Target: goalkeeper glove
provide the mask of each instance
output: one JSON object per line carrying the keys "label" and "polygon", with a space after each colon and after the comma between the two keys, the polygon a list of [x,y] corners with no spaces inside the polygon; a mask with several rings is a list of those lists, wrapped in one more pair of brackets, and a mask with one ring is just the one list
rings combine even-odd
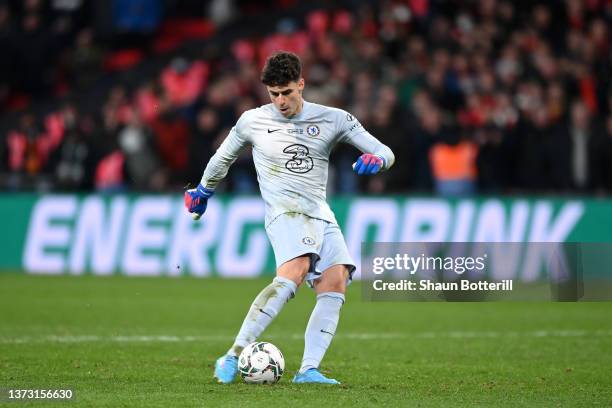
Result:
{"label": "goalkeeper glove", "polygon": [[358,159],[356,163],[353,164],[353,170],[359,175],[372,175],[378,173],[382,167],[384,163],[383,158],[377,155],[369,154],[362,154]]}
{"label": "goalkeeper glove", "polygon": [[184,196],[185,207],[187,208],[188,212],[192,213],[195,220],[199,219],[204,213],[207,207],[208,199],[214,194],[214,190],[205,188],[202,184],[198,184],[197,188],[191,189],[186,190]]}

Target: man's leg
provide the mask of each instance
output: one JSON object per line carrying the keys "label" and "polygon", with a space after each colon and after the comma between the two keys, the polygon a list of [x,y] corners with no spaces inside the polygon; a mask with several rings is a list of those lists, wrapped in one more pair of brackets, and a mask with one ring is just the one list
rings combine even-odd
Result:
{"label": "man's leg", "polygon": [[222,383],[232,382],[237,372],[236,363],[236,358],[247,345],[255,341],[278,314],[288,300],[294,296],[298,287],[303,281],[310,267],[310,255],[304,255],[293,259],[282,264],[277,270],[277,275],[272,282],[259,293],[253,302],[245,318],[233,345],[224,356],[218,360],[215,369],[215,377]]}
{"label": "man's leg", "polygon": [[255,341],[276,316],[287,302],[294,296],[298,287],[303,281],[310,267],[310,255],[295,258],[281,265],[277,270],[277,275],[271,283],[259,293],[252,304],[233,345],[228,352],[229,355],[238,356],[245,346]]}
{"label": "man's leg", "polygon": [[[303,359],[299,374],[303,374],[312,369],[318,369],[319,365],[325,354],[334,336],[339,319],[340,311],[345,299],[346,284],[349,273],[347,266],[343,265],[334,265],[324,271],[321,277],[314,282],[314,286],[317,296],[317,302],[309,320],[306,330],[305,337],[305,346]],[[334,380],[330,380],[329,383],[338,383]]]}

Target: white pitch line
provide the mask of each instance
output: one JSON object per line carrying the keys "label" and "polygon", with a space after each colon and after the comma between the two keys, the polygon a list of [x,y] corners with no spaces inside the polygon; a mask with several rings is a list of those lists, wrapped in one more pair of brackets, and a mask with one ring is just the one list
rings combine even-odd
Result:
{"label": "white pitch line", "polygon": [[[550,337],[578,337],[601,336],[612,336],[612,329],[608,330],[541,330],[525,332],[509,331],[505,332],[485,331],[461,331],[439,332],[393,333],[358,332],[340,333],[336,335],[336,339],[355,340],[389,340],[419,338],[424,339],[447,338],[453,339],[462,338],[498,338],[531,337],[541,338]],[[171,343],[194,342],[222,342],[234,340],[234,335],[189,335],[185,336],[169,335],[121,335],[113,336],[91,335],[46,335],[44,336],[0,337],[0,344],[63,343],[111,342],[122,343]],[[287,334],[273,334],[265,336],[261,339],[292,340],[303,340],[303,333],[289,333]]]}

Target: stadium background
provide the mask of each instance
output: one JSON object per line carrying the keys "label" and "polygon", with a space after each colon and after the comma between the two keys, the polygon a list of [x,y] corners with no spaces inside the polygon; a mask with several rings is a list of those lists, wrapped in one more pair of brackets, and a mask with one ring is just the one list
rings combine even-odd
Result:
{"label": "stadium background", "polygon": [[[372,178],[357,178],[349,168],[359,152],[343,145],[332,154],[328,195],[356,260],[362,241],[530,241],[611,242],[612,236],[612,108],[610,27],[612,2],[605,0],[529,1],[436,1],[432,0],[307,2],[292,0],[261,1],[118,0],[102,2],[48,0],[0,1],[0,212],[4,217],[0,234],[1,329],[0,386],[75,386],[86,403],[105,405],[196,405],[200,401],[236,403],[238,397],[254,394],[254,404],[270,402],[265,391],[232,387],[233,397],[209,380],[210,362],[224,350],[257,289],[274,273],[273,257],[263,230],[263,208],[249,151],[235,163],[204,218],[195,224],[182,208],[182,191],[187,183],[197,184],[207,160],[243,111],[268,101],[258,78],[264,58],[275,49],[293,50],[303,58],[307,100],[340,107],[354,114],[368,130],[393,149],[398,160],[391,171]],[[419,404],[500,404],[500,396],[514,395],[507,404],[608,405],[612,399],[602,380],[610,375],[610,303],[583,305],[527,304],[431,305],[366,303],[353,288],[342,319],[340,333],[325,364],[352,386],[333,392],[339,403],[399,404],[399,397]],[[298,367],[301,335],[313,299],[302,293],[272,327],[269,336],[286,353],[290,370]],[[300,391],[301,403],[325,401],[317,392],[296,390],[285,379],[275,398],[288,402]],[[118,275],[107,278],[39,275]],[[586,399],[571,400],[572,388]],[[138,368],[155,372],[148,379]],[[406,354],[406,343],[419,349]],[[150,277],[132,280],[121,275]]]}

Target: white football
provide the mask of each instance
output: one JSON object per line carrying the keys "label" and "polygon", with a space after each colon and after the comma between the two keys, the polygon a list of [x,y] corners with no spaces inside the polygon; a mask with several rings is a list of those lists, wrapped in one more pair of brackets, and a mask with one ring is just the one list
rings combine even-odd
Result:
{"label": "white football", "polygon": [[284,358],[280,350],[272,344],[267,342],[256,342],[250,344],[243,349],[238,359],[238,366],[241,377],[248,383],[263,384],[271,384],[277,382],[282,376],[285,366]]}

